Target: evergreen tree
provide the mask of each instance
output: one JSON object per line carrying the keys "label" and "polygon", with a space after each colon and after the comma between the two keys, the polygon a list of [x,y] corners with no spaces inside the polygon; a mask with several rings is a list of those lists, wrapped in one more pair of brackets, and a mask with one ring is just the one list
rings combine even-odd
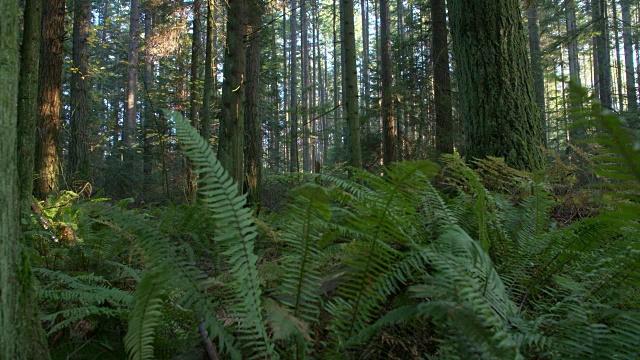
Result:
{"label": "evergreen tree", "polygon": [[541,147],[543,143],[542,122],[536,100],[531,69],[528,57],[527,45],[518,0],[450,0],[449,5],[453,43],[460,91],[460,99],[466,139],[466,156],[470,159],[491,156],[504,157],[508,165],[521,169],[539,169],[545,164]]}

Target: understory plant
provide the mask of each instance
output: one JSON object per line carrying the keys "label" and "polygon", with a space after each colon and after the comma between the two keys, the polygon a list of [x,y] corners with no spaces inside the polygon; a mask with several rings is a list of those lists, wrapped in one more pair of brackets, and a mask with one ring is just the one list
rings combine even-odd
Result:
{"label": "understory plant", "polygon": [[[640,146],[618,117],[593,108],[592,117],[599,129],[593,166],[605,190],[598,191],[597,214],[562,226],[549,220],[557,199],[544,171],[536,174],[510,169],[501,159],[489,158],[466,163],[454,155],[444,157],[441,166],[424,161],[398,163],[386,169],[383,177],[352,168],[347,178],[322,174],[305,174],[306,184],[290,192],[291,199],[281,213],[271,215],[272,224],[255,218],[245,199],[208,145],[179,113],[169,113],[185,153],[199,172],[197,216],[200,222],[208,222],[207,235],[190,235],[215,265],[214,271],[198,266],[193,251],[187,251],[157,226],[152,215],[99,201],[85,205],[93,223],[120,233],[120,243],[126,243],[127,257],[140,265],[133,273],[135,293],[104,291],[104,301],[125,307],[129,328],[123,340],[130,359],[154,359],[154,341],[167,306],[188,311],[194,320],[192,327],[203,324],[219,358],[348,359],[385,357],[406,358],[481,359],[606,359],[640,357],[640,316],[638,312],[640,248]],[[112,284],[97,276],[69,278],[64,274],[38,270],[43,277],[60,277],[72,291],[79,281],[109,290]],[[44,291],[42,297],[74,297],[73,291],[66,294]],[[70,323],[78,320],[71,314],[61,314]],[[85,306],[102,307],[96,301]]]}

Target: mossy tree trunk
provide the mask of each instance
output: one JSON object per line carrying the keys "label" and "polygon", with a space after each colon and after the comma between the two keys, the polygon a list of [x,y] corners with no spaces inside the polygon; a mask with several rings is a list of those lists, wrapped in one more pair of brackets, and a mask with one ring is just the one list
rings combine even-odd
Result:
{"label": "mossy tree trunk", "polygon": [[21,59],[18,104],[18,137],[19,185],[20,197],[23,213],[29,213],[33,190],[34,168],[36,125],[36,120],[38,112],[38,83],[42,12],[42,0],[27,0],[25,4],[23,40],[21,50]]}
{"label": "mossy tree trunk", "polygon": [[91,180],[91,167],[89,157],[89,139],[88,126],[90,110],[88,101],[89,83],[90,76],[89,71],[89,61],[88,46],[89,26],[91,11],[91,0],[74,0],[73,47],[72,54],[73,64],[71,94],[71,112],[69,158],[69,172],[71,184],[75,181],[86,182]]}
{"label": "mossy tree trunk", "polygon": [[446,9],[444,0],[431,0],[431,16],[433,36],[432,46],[434,75],[434,93],[436,125],[436,135],[435,139],[436,147],[437,154],[453,153],[453,142],[454,138],[453,133],[452,110],[450,70],[449,72],[448,34],[446,20]]}
{"label": "mossy tree trunk", "polygon": [[247,7],[246,0],[228,0],[227,32],[224,61],[224,79],[222,93],[222,107],[220,125],[218,156],[223,166],[237,183],[241,193],[244,181],[244,146],[245,118],[246,54],[244,43],[247,31]]}
{"label": "mossy tree trunk", "polygon": [[360,136],[357,77],[355,35],[354,16],[354,0],[341,0],[342,30],[343,50],[344,82],[345,86],[344,91],[347,131],[347,142],[348,164],[353,167],[362,167]]}
{"label": "mossy tree trunk", "polygon": [[38,95],[38,108],[35,165],[36,178],[34,184],[34,192],[36,197],[41,200],[45,200],[51,192],[56,192],[58,187],[59,167],[59,156],[58,151],[61,101],[63,52],[63,42],[65,15],[65,2],[61,0],[43,0],[42,41],[40,52]]}
{"label": "mossy tree trunk", "polygon": [[532,73],[528,58],[527,43],[519,7],[519,0],[450,0],[449,5],[454,52],[457,66],[458,82],[460,86],[460,100],[467,146],[466,155],[468,159],[490,156],[504,157],[508,165],[521,169],[540,169],[545,162],[541,148],[543,143],[542,122],[534,91]]}
{"label": "mossy tree trunk", "polygon": [[546,127],[545,104],[545,91],[544,76],[542,62],[540,40],[540,31],[538,11],[538,0],[531,0],[528,5],[526,16],[527,18],[529,45],[532,73],[534,81],[534,90],[542,122],[542,127],[543,137],[546,145]]}
{"label": "mossy tree trunk", "polygon": [[0,35],[0,82],[2,86],[0,93],[0,164],[0,225],[0,359],[49,359],[48,355],[35,309],[34,292],[29,262],[20,242],[21,237],[20,224],[21,213],[20,194],[18,190],[18,146],[17,142],[18,128],[18,116],[17,112],[19,79],[18,20],[18,0],[1,0],[0,5]]}
{"label": "mossy tree trunk", "polygon": [[262,123],[259,113],[261,65],[260,57],[261,53],[261,33],[259,30],[262,23],[262,15],[264,11],[261,7],[257,6],[258,0],[248,0],[252,2],[249,13],[248,45],[247,56],[247,64],[246,109],[245,125],[246,129],[246,161],[245,165],[246,171],[246,179],[249,202],[257,205],[259,210],[261,199],[262,167],[263,134]]}

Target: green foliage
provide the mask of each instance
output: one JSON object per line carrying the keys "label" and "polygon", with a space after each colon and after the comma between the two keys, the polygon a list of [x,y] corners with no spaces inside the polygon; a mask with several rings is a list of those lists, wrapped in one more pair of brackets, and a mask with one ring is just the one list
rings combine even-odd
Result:
{"label": "green foliage", "polygon": [[170,117],[175,122],[177,135],[183,141],[184,151],[198,170],[199,175],[198,188],[200,199],[210,212],[211,218],[218,225],[216,240],[226,261],[230,265],[233,297],[229,299],[231,315],[238,317],[237,329],[238,337],[245,341],[244,345],[250,350],[252,357],[258,358],[272,355],[273,347],[268,340],[261,305],[261,292],[256,265],[257,257],[254,252],[254,241],[257,235],[256,227],[252,219],[252,210],[246,207],[246,196],[238,193],[238,187],[217,159],[207,141],[201,138],[196,130],[180,114],[173,112]]}
{"label": "green foliage", "polygon": [[[549,172],[532,174],[508,168],[502,159],[476,160],[471,167],[455,156],[444,157],[442,169],[429,162],[402,162],[387,169],[383,177],[348,168],[349,178],[323,174],[296,175],[291,181],[312,180],[293,191],[285,210],[256,221],[237,187],[214,156],[210,147],[179,114],[171,114],[184,151],[200,172],[198,206],[167,207],[153,216],[101,202],[91,202],[65,214],[76,222],[77,238],[85,242],[84,256],[98,260],[81,262],[85,272],[73,275],[37,269],[39,279],[57,279],[43,283],[41,298],[51,302],[71,301],[74,305],[46,316],[49,321],[63,317],[50,331],[58,330],[89,316],[128,316],[129,328],[124,343],[131,359],[153,359],[155,340],[167,306],[188,310],[193,319],[204,322],[224,358],[358,358],[364,354],[407,358],[415,353],[453,359],[523,359],[527,358],[594,359],[637,358],[640,354],[640,318],[638,310],[640,275],[639,179],[635,174],[640,151],[616,116],[594,112],[595,119],[606,123],[596,146],[594,165],[603,190],[594,193],[596,214],[563,226],[549,220],[552,209],[563,198]],[[216,259],[213,278],[195,267],[194,259],[198,257],[189,244]],[[94,276],[88,269],[118,269],[118,277]],[[138,283],[133,297],[122,285],[134,280]],[[115,243],[106,247],[100,239],[111,239]]]}

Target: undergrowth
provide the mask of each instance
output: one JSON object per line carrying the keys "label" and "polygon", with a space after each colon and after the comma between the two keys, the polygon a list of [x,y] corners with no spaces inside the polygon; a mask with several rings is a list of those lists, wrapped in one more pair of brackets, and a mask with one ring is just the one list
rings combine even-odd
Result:
{"label": "undergrowth", "polygon": [[640,144],[617,115],[603,113],[596,104],[589,110],[597,141],[589,145],[593,177],[598,181],[585,188],[581,208],[590,210],[578,216],[564,209],[571,184],[566,184],[575,168],[559,160],[543,172],[533,174],[509,168],[502,159],[490,158],[466,162],[454,155],[443,157],[441,166],[425,161],[399,163],[387,168],[384,177],[349,168],[350,177],[321,174],[295,175],[283,182],[304,184],[289,193],[289,200],[273,199],[273,210],[257,219],[207,143],[179,114],[170,114],[185,153],[200,172],[198,203],[149,210],[131,209],[127,202],[112,204],[103,200],[75,200],[74,206],[50,204],[47,215],[54,225],[45,232],[37,219],[31,234],[44,321],[54,346],[72,337],[84,345],[105,332],[117,330],[115,344],[95,341],[114,357],[126,351],[130,359],[168,358],[199,344],[196,327],[203,323],[220,358],[292,359],[423,358],[462,359],[628,359],[640,357],[640,316],[638,312],[640,276]]}

